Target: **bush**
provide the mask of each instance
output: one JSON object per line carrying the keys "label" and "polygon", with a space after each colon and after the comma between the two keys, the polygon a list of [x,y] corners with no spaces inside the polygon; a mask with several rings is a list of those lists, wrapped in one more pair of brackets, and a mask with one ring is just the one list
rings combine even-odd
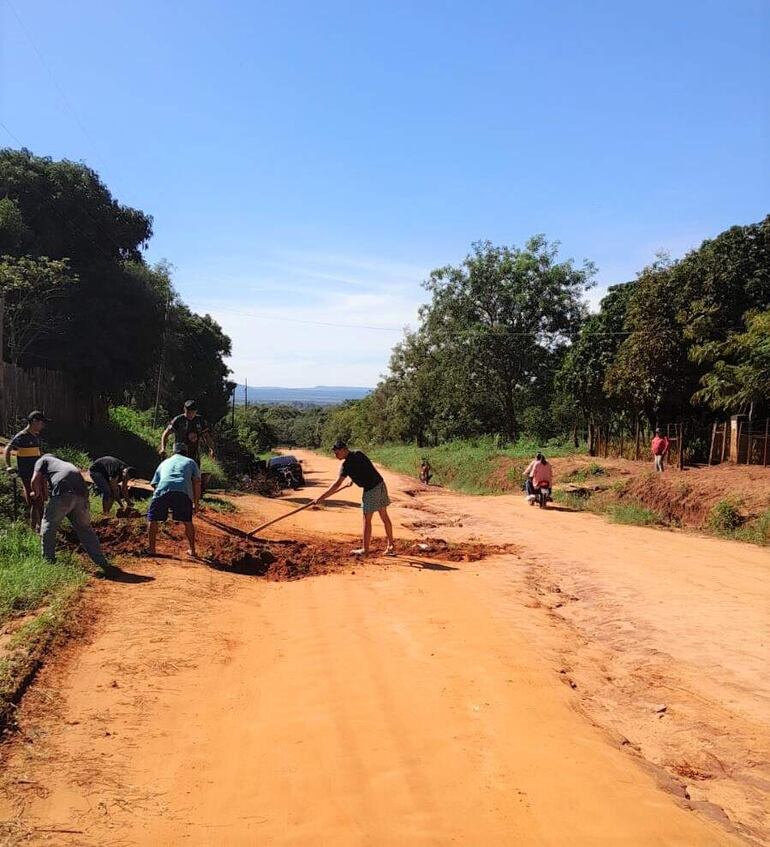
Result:
{"label": "bush", "polygon": [[62,460],[73,464],[80,469],[86,469],[93,463],[84,447],[73,445],[61,445],[51,450],[53,455]]}
{"label": "bush", "polygon": [[638,503],[620,503],[611,505],[608,510],[608,515],[611,522],[619,524],[646,526],[662,525],[664,522],[661,516],[655,512]]}
{"label": "bush", "polygon": [[743,522],[743,518],[739,510],[738,502],[732,499],[723,499],[716,504],[710,511],[707,521],[707,526],[712,530],[719,533],[733,533]]}
{"label": "bush", "polygon": [[770,509],[767,509],[765,512],[755,519],[746,523],[735,531],[734,536],[738,540],[761,545],[766,545],[770,544]]}

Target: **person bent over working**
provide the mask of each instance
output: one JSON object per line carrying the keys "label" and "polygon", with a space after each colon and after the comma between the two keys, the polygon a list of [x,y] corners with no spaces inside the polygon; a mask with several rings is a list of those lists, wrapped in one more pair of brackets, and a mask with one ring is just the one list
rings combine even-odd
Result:
{"label": "person bent over working", "polygon": [[54,562],[57,530],[65,516],[67,516],[83,547],[93,562],[103,568],[108,568],[108,562],[101,549],[100,543],[91,525],[88,489],[80,471],[77,467],[50,454],[40,457],[35,464],[31,487],[41,503],[45,502],[50,491],[50,497],[44,508],[40,531],[43,557],[50,562]]}
{"label": "person bent over working", "polygon": [[96,460],[89,468],[89,474],[94,485],[102,497],[103,514],[109,514],[113,504],[116,500],[120,509],[130,506],[130,497],[128,481],[136,476],[136,470],[120,460],[111,456],[105,456]]}
{"label": "person bent over working", "polygon": [[[17,473],[22,482],[24,499],[28,509],[28,516],[30,525],[35,531],[39,531],[42,515],[42,503],[33,493],[31,482],[35,464],[42,454],[40,435],[45,425],[49,420],[42,412],[37,410],[30,413],[27,418],[28,424],[9,441],[4,451],[4,459],[7,473]],[[11,452],[16,452],[17,466],[15,472],[11,464]]]}
{"label": "person bent over working", "polygon": [[349,477],[352,482],[363,489],[362,503],[363,519],[363,547],[353,551],[354,555],[369,555],[372,530],[372,521],[374,513],[378,513],[383,523],[387,538],[387,546],[384,554],[390,556],[395,555],[393,531],[387,508],[390,504],[387,488],[383,479],[368,457],[360,451],[350,451],[344,441],[338,440],[332,448],[336,458],[342,460],[338,479],[313,502],[316,506],[332,495],[342,487],[345,479]]}
{"label": "person bent over working", "polygon": [[175,521],[183,523],[188,544],[188,554],[196,558],[195,533],[193,522],[193,512],[198,509],[201,493],[201,474],[197,463],[186,455],[187,448],[184,443],[179,442],[174,445],[174,455],[162,461],[156,470],[151,483],[155,490],[148,509],[148,555],[155,555],[157,536],[160,522],[165,522],[170,510]]}

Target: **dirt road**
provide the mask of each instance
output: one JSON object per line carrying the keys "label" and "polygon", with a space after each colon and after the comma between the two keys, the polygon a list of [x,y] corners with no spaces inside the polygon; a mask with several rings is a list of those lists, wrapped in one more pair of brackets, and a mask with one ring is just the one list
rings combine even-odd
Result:
{"label": "dirt road", "polygon": [[[90,590],[87,642],[72,645],[43,672],[19,711],[20,733],[6,745],[0,809],[6,843],[89,845],[706,845],[761,843],[768,831],[762,796],[768,786],[768,594],[767,551],[672,533],[612,526],[591,515],[528,509],[521,497],[475,498],[420,487],[388,473],[399,533],[519,544],[519,552],[477,562],[428,566],[406,558],[355,563],[340,573],[278,584],[177,559],[126,560],[125,568],[153,580],[103,583]],[[323,511],[306,511],[268,531],[276,537],[353,536],[360,520],[355,490],[348,490]],[[243,526],[277,515],[330,481],[336,464],[307,453],[310,488],[280,502],[239,497]]]}

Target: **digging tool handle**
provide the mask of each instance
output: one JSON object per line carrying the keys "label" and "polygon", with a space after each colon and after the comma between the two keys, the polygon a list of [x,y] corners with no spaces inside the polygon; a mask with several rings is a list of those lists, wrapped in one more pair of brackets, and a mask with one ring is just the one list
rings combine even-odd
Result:
{"label": "digging tool handle", "polygon": [[248,535],[251,536],[264,529],[274,524],[292,516],[312,506],[314,501],[312,501],[306,504],[283,515],[269,521],[257,527],[249,532]]}
{"label": "digging tool handle", "polygon": [[[249,532],[248,535],[251,536],[264,529],[274,524],[292,516],[314,505],[315,500],[308,503],[294,510],[265,523],[257,527]],[[353,482],[351,481],[339,489],[340,491],[352,486]]]}

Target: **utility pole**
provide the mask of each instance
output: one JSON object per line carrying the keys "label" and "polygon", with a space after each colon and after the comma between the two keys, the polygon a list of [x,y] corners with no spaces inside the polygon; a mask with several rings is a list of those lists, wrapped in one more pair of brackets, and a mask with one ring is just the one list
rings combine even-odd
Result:
{"label": "utility pole", "polygon": [[5,300],[5,293],[0,293],[0,362],[4,361],[4,322]]}
{"label": "utility pole", "polygon": [[167,297],[164,321],[164,327],[162,339],[161,353],[159,362],[157,383],[153,422],[153,428],[157,428],[157,422],[160,397],[161,383],[166,345],[168,319],[170,306],[171,294],[169,290]]}
{"label": "utility pole", "polygon": [[248,407],[248,381],[249,380],[245,379],[244,389],[245,391],[244,395],[245,401],[245,408],[247,411]]}
{"label": "utility pole", "polygon": [[235,425],[235,410],[236,390],[235,386],[232,393],[231,414],[231,426],[234,431]]}

